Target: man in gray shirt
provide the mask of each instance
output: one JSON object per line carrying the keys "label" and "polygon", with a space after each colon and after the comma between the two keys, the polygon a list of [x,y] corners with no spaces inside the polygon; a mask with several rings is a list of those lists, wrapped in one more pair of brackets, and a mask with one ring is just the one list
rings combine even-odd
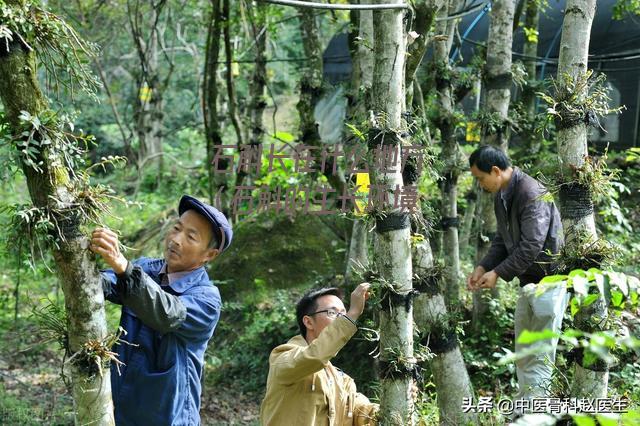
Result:
{"label": "man in gray shirt", "polygon": [[[482,146],[472,153],[469,159],[471,173],[485,191],[495,194],[494,209],[497,220],[497,233],[488,252],[467,279],[468,288],[473,291],[480,289],[495,287],[498,278],[508,281],[518,277],[520,286],[515,313],[515,328],[516,342],[523,330],[540,331],[547,329],[559,333],[567,300],[566,288],[562,287],[549,288],[542,293],[536,291],[537,283],[545,276],[555,272],[552,254],[557,254],[563,242],[560,215],[553,201],[547,201],[548,192],[542,184],[516,167],[512,167],[506,154],[498,148],[490,146]],[[554,338],[529,345],[516,343],[516,353],[522,355],[523,349],[539,346],[540,350],[528,356],[518,357],[516,368],[519,386],[519,398],[529,398],[547,395],[549,387],[558,339]]]}

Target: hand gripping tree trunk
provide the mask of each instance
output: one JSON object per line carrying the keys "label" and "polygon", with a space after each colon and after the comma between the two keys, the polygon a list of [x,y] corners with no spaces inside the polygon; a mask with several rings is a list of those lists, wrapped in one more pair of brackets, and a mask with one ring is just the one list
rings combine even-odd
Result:
{"label": "hand gripping tree trunk", "polygon": [[[74,360],[68,363],[67,371],[71,372],[76,425],[114,425],[109,370],[89,359],[85,348],[86,344],[100,344],[107,335],[104,307],[104,300],[99,273],[88,249],[88,241],[81,233],[80,226],[83,219],[76,207],[83,202],[79,197],[72,171],[66,168],[60,152],[56,151],[55,144],[40,144],[41,133],[35,132],[33,139],[27,140],[22,134],[25,125],[20,116],[23,111],[35,117],[47,112],[48,106],[37,81],[36,52],[19,41],[15,33],[13,41],[0,38],[0,97],[5,109],[6,118],[17,142],[26,142],[39,150],[34,161],[39,164],[39,170],[23,160],[21,166],[26,178],[29,194],[34,206],[57,222],[59,231],[54,235],[57,245],[52,249],[57,273],[64,293],[67,319],[68,349]],[[8,8],[25,8],[25,1],[4,1]],[[20,34],[21,38],[31,42],[27,35]],[[47,19],[43,15],[35,19]]]}
{"label": "hand gripping tree trunk", "polygon": [[414,314],[421,338],[422,343],[429,347],[434,356],[430,361],[436,388],[440,420],[438,424],[450,426],[477,424],[477,416],[474,412],[464,413],[462,407],[463,398],[473,399],[473,390],[460,349],[455,329],[456,325],[449,315],[442,292],[439,274],[435,269],[429,240],[425,239],[415,244],[412,251],[413,267],[415,282],[414,286],[419,292],[415,300]]}
{"label": "hand gripping tree trunk", "polygon": [[[583,167],[588,157],[587,142],[587,126],[584,119],[576,120],[565,120],[560,124],[557,135],[557,144],[561,168],[560,207],[566,242],[567,246],[583,244],[597,239],[593,206],[591,199],[591,190],[588,186],[575,183],[575,170]],[[558,71],[559,92],[562,92],[564,84],[568,81],[585,78],[587,71],[590,33],[596,7],[596,0],[568,0],[566,6],[560,48]],[[583,398],[606,398],[608,383],[608,365],[603,362],[597,362],[587,367],[580,361],[576,363],[571,396]],[[576,322],[582,330],[589,332],[597,326],[593,323],[597,317],[602,321],[607,315],[606,305],[601,298],[586,309],[582,309],[576,316]],[[583,99],[588,94],[585,88],[577,97]]]}
{"label": "hand gripping tree trunk", "polygon": [[[392,195],[388,203],[382,202],[376,205],[376,233],[374,252],[377,269],[384,283],[382,307],[380,317],[381,423],[387,425],[413,425],[413,401],[411,397],[412,378],[416,367],[413,351],[412,280],[409,215],[399,208],[392,208],[397,196]],[[370,132],[369,147],[391,146],[399,151],[403,131],[402,114],[405,104],[405,40],[403,10],[389,10],[373,12],[374,32],[374,56],[375,60],[372,91],[373,95],[373,111],[377,120]],[[369,169],[373,177],[372,182],[379,190],[379,194],[394,193],[395,188],[404,188],[400,171],[400,155],[393,166],[394,172],[375,172],[372,160]],[[389,3],[395,0],[377,2]]]}
{"label": "hand gripping tree trunk", "polygon": [[[487,55],[485,70],[486,77],[483,87],[485,91],[485,104],[481,115],[482,143],[495,145],[506,152],[508,147],[509,135],[509,128],[507,121],[510,100],[512,53],[513,24],[515,7],[514,0],[500,0],[492,2],[491,19],[488,38]],[[497,228],[493,205],[492,195],[480,190],[479,195],[479,206],[481,214],[480,230],[480,236],[477,241],[476,264],[487,253],[491,240],[496,233]],[[483,313],[487,311],[486,305],[491,293],[484,291],[474,293],[474,312]],[[478,327],[477,320],[473,326]],[[494,290],[493,297],[498,294]],[[478,321],[481,315],[476,315]]]}

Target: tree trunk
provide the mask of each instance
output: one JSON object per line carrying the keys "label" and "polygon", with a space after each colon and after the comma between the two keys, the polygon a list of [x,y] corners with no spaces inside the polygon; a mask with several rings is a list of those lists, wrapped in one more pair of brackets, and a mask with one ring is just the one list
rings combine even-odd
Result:
{"label": "tree trunk", "polygon": [[506,152],[508,147],[509,129],[506,121],[508,114],[510,99],[510,92],[512,81],[511,69],[512,63],[512,43],[513,35],[512,30],[514,15],[514,0],[497,0],[492,3],[491,18],[488,39],[492,41],[487,45],[486,78],[484,85],[486,91],[485,102],[485,112],[495,114],[502,122],[495,131],[483,125],[483,144],[491,144],[499,147]]}
{"label": "tree trunk", "polygon": [[[355,43],[356,37],[350,37],[350,51],[353,63],[351,84],[347,97],[347,122],[357,127],[365,121],[367,111],[371,109],[371,91],[373,72],[373,53],[370,48],[373,44],[373,15],[371,10],[363,10],[359,11],[351,10],[350,15],[353,26],[357,28],[357,36],[360,41]],[[361,268],[368,269],[370,262],[368,253],[370,240],[366,222],[361,219],[356,218],[353,223],[345,275],[345,284],[350,285],[356,283]],[[357,142],[351,134],[350,129],[345,129],[345,146],[351,146]]]}
{"label": "tree trunk", "polygon": [[414,286],[420,291],[415,300],[415,319],[418,326],[422,342],[427,345],[435,356],[430,361],[436,387],[440,421],[439,424],[450,426],[477,424],[476,414],[472,412],[464,413],[461,407],[463,398],[473,399],[473,390],[460,349],[456,335],[456,324],[450,320],[438,278],[434,273],[434,263],[429,241],[425,239],[415,244],[412,254],[414,274],[418,277]]}
{"label": "tree trunk", "polygon": [[442,248],[445,265],[445,298],[448,305],[453,306],[457,305],[459,300],[459,255],[458,232],[457,193],[458,170],[461,169],[459,147],[454,135],[455,123],[454,109],[455,105],[453,79],[449,58],[454,33],[458,20],[446,20],[449,14],[456,12],[462,3],[458,0],[449,1],[440,9],[438,16],[443,19],[437,23],[436,30],[437,36],[434,42],[434,52],[433,65],[439,114],[435,121],[440,131],[442,144],[441,159],[444,165],[442,172],[443,179],[440,184],[442,196],[441,223],[443,232],[442,241]]}
{"label": "tree trunk", "polygon": [[[241,120],[238,114],[238,109],[233,71],[233,49],[231,39],[231,25],[229,0],[222,0],[222,13],[225,57],[226,63],[226,83],[228,99],[228,108],[229,116],[236,134],[238,151],[242,156],[242,151],[248,147],[245,139]],[[236,187],[241,185],[248,173],[245,169],[238,168],[235,183]]]}
{"label": "tree trunk", "polygon": [[223,142],[218,112],[218,66],[222,25],[221,12],[221,0],[211,0],[212,7],[205,50],[205,61],[202,93],[203,99],[203,113],[206,141],[209,202],[216,206],[229,217],[229,200],[228,194],[229,180],[226,173],[216,173],[216,169],[220,171],[227,170],[232,166],[226,158],[218,157],[218,165],[213,162]]}
{"label": "tree trunk", "polygon": [[[370,164],[371,182],[385,191],[390,191],[390,201],[377,206],[382,215],[376,215],[376,236],[374,250],[377,268],[384,284],[383,308],[380,313],[380,339],[381,393],[380,418],[384,425],[413,425],[413,400],[411,396],[412,379],[416,366],[413,351],[413,323],[411,298],[412,290],[412,278],[409,215],[397,208],[391,208],[396,200],[395,189],[404,187],[400,170],[400,155],[395,158],[395,172],[379,173],[374,171],[373,160]],[[383,142],[399,149],[403,130],[402,116],[405,106],[405,37],[403,17],[405,11],[397,10],[373,11],[374,42],[373,111],[378,122],[370,134],[369,146],[381,146]],[[384,0],[377,3],[390,3],[398,0]]]}
{"label": "tree trunk", "polygon": [[[300,122],[300,135],[299,140],[302,145],[317,147],[322,147],[322,142],[314,114],[315,107],[323,94],[322,82],[323,78],[322,48],[314,9],[308,8],[301,8],[299,22],[305,59],[305,67],[300,82],[300,96],[297,105]],[[336,173],[333,173],[333,162],[336,157],[328,157],[328,163],[324,169],[324,174],[330,184],[338,194],[342,194],[346,186],[346,181],[341,166],[336,164]],[[311,151],[318,166],[321,161],[321,149]]]}
{"label": "tree trunk", "polygon": [[254,2],[249,9],[249,13],[251,16],[251,25],[252,35],[255,42],[255,65],[249,89],[249,96],[250,134],[249,143],[252,145],[260,145],[264,142],[265,129],[263,121],[264,111],[267,105],[266,100],[266,90],[267,72],[266,68],[267,36],[267,6],[262,2]]}
{"label": "tree trunk", "polygon": [[542,134],[534,131],[533,126],[536,114],[536,88],[537,60],[536,60],[538,48],[539,9],[538,0],[526,0],[525,22],[524,27],[533,34],[530,37],[525,33],[523,52],[525,56],[524,63],[528,79],[528,83],[523,92],[523,102],[528,121],[532,126],[529,128],[526,136],[529,154],[534,155],[540,151],[542,140]]}
{"label": "tree trunk", "polygon": [[[162,170],[163,162],[162,156],[164,101],[163,97],[166,86],[166,81],[162,82],[159,67],[159,57],[161,50],[159,35],[163,30],[159,28],[162,13],[167,2],[160,2],[156,5],[151,5],[147,16],[142,12],[140,0],[137,0],[133,6],[128,2],[128,13],[130,21],[130,28],[140,65],[140,70],[136,77],[137,89],[136,99],[134,105],[134,116],[139,145],[138,150],[138,167],[142,170],[145,166],[152,165],[157,167],[159,174]],[[147,38],[144,34],[143,23],[150,23]],[[167,77],[171,74],[169,70]]]}
{"label": "tree trunk", "polygon": [[[591,188],[585,185],[567,184],[575,180],[575,170],[583,166],[588,157],[587,140],[587,125],[583,119],[568,127],[559,127],[557,135],[557,143],[560,160],[561,181],[566,184],[560,187],[560,207],[566,242],[567,246],[583,244],[587,241],[597,239],[594,214],[591,199]],[[587,71],[590,34],[596,7],[596,0],[568,0],[566,6],[560,48],[557,79],[562,86],[566,78],[577,79],[584,78]],[[604,363],[597,363],[600,371],[593,371],[596,366],[587,367],[581,362],[576,363],[571,395],[580,398],[603,398],[607,396],[608,378],[608,365]],[[582,330],[590,332],[596,328],[592,317],[607,318],[606,304],[602,298],[585,309],[581,309],[576,316],[576,322]],[[577,96],[583,98],[588,94],[585,90]],[[580,203],[581,209],[570,208]],[[589,200],[590,206],[585,205],[585,199]]]}
{"label": "tree trunk", "polygon": [[405,78],[405,85],[407,89],[407,105],[413,105],[414,91],[414,81],[418,69],[422,61],[427,50],[429,33],[435,17],[437,10],[443,6],[444,0],[419,0],[414,3],[415,17],[413,21],[413,36],[418,36],[408,46],[408,51]]}
{"label": "tree trunk", "polygon": [[[114,425],[109,370],[100,371],[83,357],[83,345],[88,342],[101,342],[107,333],[101,280],[92,256],[87,249],[89,243],[80,230],[83,221],[75,206],[83,201],[78,199],[72,175],[62,164],[59,153],[50,145],[42,145],[36,159],[40,164],[41,172],[24,163],[20,165],[26,177],[29,194],[35,207],[48,213],[58,221],[61,235],[55,235],[58,245],[52,249],[57,273],[64,293],[67,319],[68,349],[78,362],[71,362],[67,368],[71,373],[76,424]],[[10,50],[6,50],[6,39],[0,39],[0,95],[11,130],[19,139],[22,131],[21,110],[36,117],[47,110],[48,106],[37,81],[36,59],[35,52],[27,49],[16,41],[8,43]],[[23,1],[6,1],[7,7],[23,6]]]}
{"label": "tree trunk", "polygon": [[[507,151],[510,131],[507,122],[510,99],[510,90],[512,82],[511,70],[512,58],[512,47],[514,12],[514,0],[497,0],[492,3],[491,18],[488,39],[492,41],[487,47],[487,55],[485,71],[486,75],[483,87],[485,91],[485,102],[484,109],[486,114],[492,114],[500,122],[494,130],[490,126],[482,125],[482,144],[491,144]],[[497,226],[493,206],[493,196],[480,189],[479,193],[481,233],[477,243],[477,262],[482,258],[490,246],[490,241],[496,235]],[[476,329],[481,318],[479,314],[487,311],[486,301],[490,292],[483,291],[473,296],[476,322],[472,324]]]}

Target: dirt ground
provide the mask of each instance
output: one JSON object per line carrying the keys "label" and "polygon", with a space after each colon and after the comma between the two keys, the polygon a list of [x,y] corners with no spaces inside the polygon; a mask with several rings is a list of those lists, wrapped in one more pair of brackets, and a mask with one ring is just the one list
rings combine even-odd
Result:
{"label": "dirt ground", "polygon": [[[0,426],[25,426],[36,425],[59,426],[73,425],[73,405],[71,397],[61,377],[62,351],[56,351],[54,345],[38,345],[36,340],[28,337],[30,332],[28,327],[19,331],[23,339],[19,339],[17,333],[10,331],[4,332],[0,337],[2,341],[0,345]],[[245,394],[231,389],[204,388],[202,397],[201,414],[202,426],[243,425],[258,425],[261,396]],[[17,345],[18,340],[31,342]]]}

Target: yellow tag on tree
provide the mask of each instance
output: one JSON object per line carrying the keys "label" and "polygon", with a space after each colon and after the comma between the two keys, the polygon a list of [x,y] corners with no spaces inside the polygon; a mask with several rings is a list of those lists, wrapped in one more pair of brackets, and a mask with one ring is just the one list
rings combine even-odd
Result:
{"label": "yellow tag on tree", "polygon": [[466,125],[466,141],[469,142],[480,142],[481,139],[480,130],[477,122],[469,121]]}
{"label": "yellow tag on tree", "polygon": [[231,65],[232,76],[234,77],[238,77],[240,75],[239,64],[238,62],[232,62]]}
{"label": "yellow tag on tree", "polygon": [[150,100],[152,93],[152,89],[148,87],[149,86],[145,83],[140,89],[139,96],[141,101],[143,102],[147,102]]}
{"label": "yellow tag on tree", "polygon": [[[356,195],[368,195],[370,182],[368,173],[356,173],[356,182],[357,188]],[[354,214],[360,216],[365,216],[365,210],[367,205],[367,201],[356,199],[356,204],[357,208],[354,206]]]}

